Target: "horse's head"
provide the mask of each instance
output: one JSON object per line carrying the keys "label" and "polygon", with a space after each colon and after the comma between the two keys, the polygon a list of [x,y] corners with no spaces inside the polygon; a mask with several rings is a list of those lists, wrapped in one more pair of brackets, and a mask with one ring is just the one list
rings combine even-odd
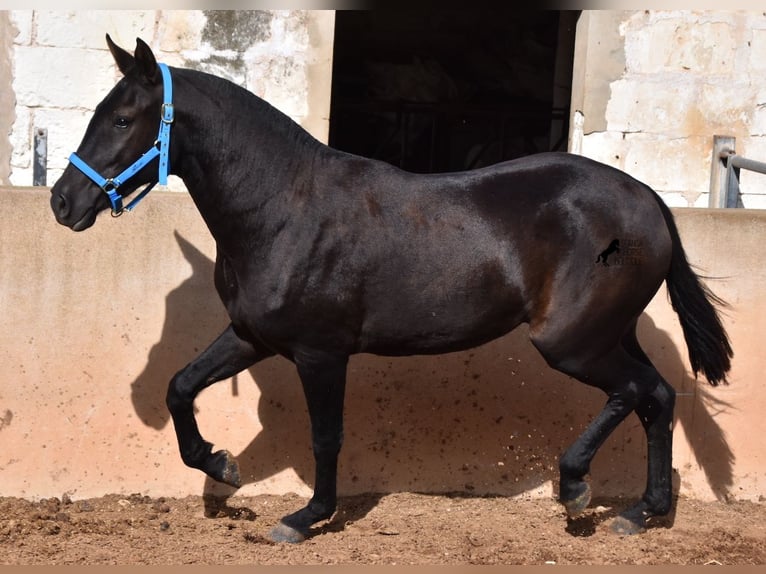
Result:
{"label": "horse's head", "polygon": [[[70,164],[52,189],[51,206],[57,221],[77,231],[85,230],[94,223],[98,213],[115,205],[143,184],[156,180],[158,159],[154,157],[117,187],[110,181],[130,167],[148,150],[156,147],[158,126],[163,105],[163,82],[162,73],[150,48],[138,38],[134,56],[119,47],[106,35],[107,43],[119,69],[124,76],[97,107],[73,161],[79,161],[85,168]],[[87,167],[91,169],[95,176],[86,176]]]}

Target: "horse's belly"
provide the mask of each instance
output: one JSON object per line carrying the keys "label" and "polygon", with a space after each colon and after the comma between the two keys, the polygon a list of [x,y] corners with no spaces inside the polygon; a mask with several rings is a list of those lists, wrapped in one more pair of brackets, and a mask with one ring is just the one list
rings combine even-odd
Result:
{"label": "horse's belly", "polygon": [[418,307],[401,303],[396,310],[383,311],[371,315],[364,324],[360,338],[359,351],[382,355],[397,356],[419,354],[436,354],[463,350],[477,346],[505,335],[525,320],[520,306],[511,301],[491,307],[484,305],[480,308],[460,305],[449,307],[424,304]]}

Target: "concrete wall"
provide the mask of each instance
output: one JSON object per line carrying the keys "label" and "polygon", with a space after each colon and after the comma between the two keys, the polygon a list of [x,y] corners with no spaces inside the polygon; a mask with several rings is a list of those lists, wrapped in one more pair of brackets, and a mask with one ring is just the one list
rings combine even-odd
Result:
{"label": "concrete wall", "polygon": [[[583,11],[578,22],[574,70],[570,148],[574,151],[620,168],[655,188],[670,206],[707,207],[713,135],[735,136],[737,152],[752,159],[766,162],[766,14],[762,11],[639,11]],[[766,208],[766,176],[743,170],[742,186],[744,207]]]}
{"label": "concrete wall", "polygon": [[[10,183],[21,186],[32,184],[32,135],[35,128],[48,128],[48,182],[53,184],[66,166],[69,154],[76,149],[96,104],[103,99],[119,77],[103,37],[108,32],[118,44],[132,52],[138,36],[150,44],[159,60],[173,66],[194,68],[226,77],[259,95],[300,123],[320,140],[326,141],[328,133],[334,23],[334,11],[126,10],[77,11],[15,10],[3,13],[0,23],[9,18],[15,29],[11,56],[14,66],[12,89],[16,100],[15,115],[11,137],[12,149]],[[2,61],[10,55],[3,45],[8,36],[3,32],[0,44],[0,83],[4,77]],[[172,178],[170,188],[184,190],[179,179]],[[0,99],[0,128],[4,112]],[[0,171],[4,159],[0,143]]]}
{"label": "concrete wall", "polygon": [[[181,463],[163,399],[168,380],[222,330],[228,321],[211,285],[214,245],[188,195],[155,191],[136,212],[118,219],[103,216],[92,229],[78,235],[56,224],[49,210],[47,190],[0,189],[0,362],[3,366],[0,384],[0,494],[31,498],[70,495],[76,498],[108,493],[178,495],[224,492]],[[558,456],[603,406],[603,394],[549,370],[528,342],[523,327],[511,335],[472,351],[443,356],[393,359],[368,356],[353,357],[349,372],[345,446],[340,459],[340,493],[404,491],[553,495]],[[678,392],[674,461],[680,493],[703,499],[725,497],[759,500],[766,477],[766,443],[762,441],[766,395],[763,386],[762,334],[766,328],[766,301],[760,252],[766,239],[766,212],[751,210],[684,210],[675,211],[690,260],[713,279],[709,284],[732,305],[725,318],[736,353],[730,386],[714,389],[691,379],[678,323],[661,291],[641,320],[639,335],[651,357]],[[313,478],[308,419],[297,376],[289,362],[275,357],[203,392],[197,402],[201,432],[218,447],[230,448],[239,458],[246,484],[241,493],[308,493]],[[638,420],[632,415],[603,447],[591,469],[595,495],[640,495],[644,481],[645,441]]]}

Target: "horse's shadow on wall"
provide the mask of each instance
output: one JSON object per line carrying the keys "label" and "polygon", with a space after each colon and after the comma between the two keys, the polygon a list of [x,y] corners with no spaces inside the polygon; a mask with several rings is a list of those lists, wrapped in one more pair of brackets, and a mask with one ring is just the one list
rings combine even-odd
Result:
{"label": "horse's shadow on wall", "polygon": [[[433,357],[384,358],[368,356],[352,357],[349,368],[345,417],[346,437],[338,474],[339,493],[452,492],[465,496],[493,494],[511,496],[540,488],[549,481],[558,484],[557,458],[603,406],[605,395],[548,369],[540,357],[523,349],[529,346],[523,327],[506,337],[469,352]],[[160,431],[170,422],[164,399],[170,378],[215,339],[228,322],[213,287],[213,261],[176,232],[180,248],[193,270],[192,275],[167,296],[165,326],[160,340],[151,349],[145,369],[132,384],[132,404],[143,423]],[[257,416],[263,428],[237,456],[244,485],[261,482],[289,468],[308,485],[313,485],[314,464],[310,446],[309,421],[294,365],[281,358],[271,358],[249,369],[260,393]],[[662,374],[677,389],[676,424],[683,426],[697,463],[703,468],[712,492],[724,499],[733,482],[733,454],[714,415],[732,407],[714,398],[706,383],[689,379],[680,356],[669,336],[644,315],[639,322],[639,340]],[[636,416],[632,414],[603,446],[591,469],[594,493],[605,492],[611,495],[640,496],[645,478],[645,437]],[[358,519],[374,507],[379,497],[341,497],[338,514],[327,528],[341,528],[345,521]],[[208,516],[231,512],[225,501],[235,490],[207,479],[203,491]],[[236,391],[228,400],[239,401]]]}

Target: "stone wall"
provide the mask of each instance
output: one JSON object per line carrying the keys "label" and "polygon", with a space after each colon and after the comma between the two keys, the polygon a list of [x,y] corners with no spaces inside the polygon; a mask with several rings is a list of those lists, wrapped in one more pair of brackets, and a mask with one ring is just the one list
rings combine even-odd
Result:
{"label": "stone wall", "polygon": [[15,116],[15,101],[12,86],[12,40],[15,32],[8,13],[0,10],[0,185],[8,185],[10,181],[10,158],[12,150],[11,144],[8,136],[12,128]]}
{"label": "stone wall", "polygon": [[[575,151],[621,168],[659,191],[667,203],[673,206],[707,206],[713,135],[735,136],[737,152],[752,159],[766,162],[766,13],[737,11],[641,11],[583,11],[578,24],[572,105],[573,117],[570,146]],[[766,208],[766,176],[743,170],[742,186],[744,207]]]}
{"label": "stone wall", "polygon": [[[328,134],[334,23],[333,11],[213,11],[207,10],[77,11],[13,10],[0,13],[0,182],[26,186],[32,183],[32,141],[35,128],[48,128],[48,183],[54,183],[65,166],[67,156],[77,146],[94,107],[119,78],[103,40],[107,31],[124,47],[132,48],[137,35],[146,40],[165,63],[196,68],[228,77],[276,105],[325,142]],[[619,167],[657,189],[671,206],[707,206],[713,135],[735,136],[738,153],[755,160],[766,160],[766,15],[761,11],[585,11],[578,18],[569,149]],[[744,207],[766,208],[766,176],[743,170],[742,181]],[[171,178],[171,189],[183,187]]]}
{"label": "stone wall", "polygon": [[[104,39],[106,32],[120,45],[132,51],[139,36],[152,47],[159,60],[173,66],[191,67],[226,77],[259,95],[293,118],[321,140],[326,141],[328,132],[334,17],[333,11],[209,11],[205,10],[107,11],[71,11],[15,10],[5,14],[15,28],[12,54],[14,69],[12,88],[16,101],[16,116],[11,135],[12,150],[10,182],[15,185],[32,185],[32,136],[35,128],[48,128],[48,184],[54,183],[66,165],[68,155],[76,149],[95,106],[108,92],[119,77]],[[2,58],[7,56],[0,45],[0,77],[6,77],[2,72]],[[181,187],[180,182],[173,180],[171,187]]]}

